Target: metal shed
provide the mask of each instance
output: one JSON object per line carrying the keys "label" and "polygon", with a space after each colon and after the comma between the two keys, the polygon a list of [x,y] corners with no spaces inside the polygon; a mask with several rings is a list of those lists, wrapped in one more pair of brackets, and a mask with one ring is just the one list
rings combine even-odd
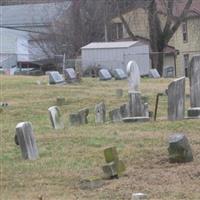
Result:
{"label": "metal shed", "polygon": [[81,48],[82,58],[82,67],[83,71],[84,71],[89,68],[97,67],[102,68],[106,68],[110,70],[113,70],[117,68],[122,68],[126,73],[126,67],[127,63],[131,60],[135,60],[137,63],[140,69],[140,74],[142,75],[146,75],[149,73],[150,65],[149,53],[149,49],[148,45],[143,44],[137,41],[126,41],[124,42],[103,42],[91,43]]}

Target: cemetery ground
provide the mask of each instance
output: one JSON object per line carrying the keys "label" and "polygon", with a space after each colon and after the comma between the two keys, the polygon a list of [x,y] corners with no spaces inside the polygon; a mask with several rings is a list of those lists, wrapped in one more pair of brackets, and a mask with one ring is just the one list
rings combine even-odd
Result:
{"label": "cemetery ground", "polygon": [[[131,199],[132,192],[142,192],[147,194],[150,199],[190,199],[195,200],[200,199],[200,120],[167,121],[167,96],[160,97],[160,103],[158,109],[158,118],[156,122],[134,123],[112,123],[108,121],[104,124],[95,125],[94,106],[104,100],[107,112],[122,105],[128,101],[128,87],[127,80],[119,81],[100,81],[95,78],[84,78],[80,84],[75,84],[62,86],[54,85],[47,85],[49,77],[7,76],[1,76],[1,94],[2,100],[8,102],[8,106],[0,114],[1,127],[0,144],[0,199],[5,200],[71,200],[88,200],[107,199],[112,200]],[[28,120],[32,123],[39,153],[39,159],[32,161],[22,159],[20,149],[14,142],[15,128],[17,123]],[[170,164],[168,160],[167,143],[169,135],[173,133],[184,133],[188,138],[193,151],[194,161],[183,164]],[[103,149],[109,146],[116,146],[120,157],[126,165],[126,171],[119,179],[107,180],[103,179],[103,172],[101,168],[105,163]],[[172,79],[156,79],[142,78],[141,83],[141,89],[142,95],[147,97],[149,105],[149,110],[154,111],[156,94],[165,90]],[[66,127],[62,130],[54,130],[51,126],[48,114],[48,107],[55,105],[57,96],[64,96],[67,104],[59,107]],[[88,118],[89,124],[77,127],[69,125],[69,114],[86,107],[90,110]],[[120,88],[124,89],[124,96],[120,98],[116,96],[115,91]],[[189,106],[189,98],[186,96],[186,111]],[[40,85],[36,84],[38,79],[45,83]],[[188,80],[186,94],[189,95]],[[89,181],[95,183],[86,185]]]}

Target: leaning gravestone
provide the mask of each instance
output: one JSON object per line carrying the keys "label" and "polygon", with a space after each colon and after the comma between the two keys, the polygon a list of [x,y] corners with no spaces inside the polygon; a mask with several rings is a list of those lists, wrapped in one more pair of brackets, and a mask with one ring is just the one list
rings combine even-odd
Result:
{"label": "leaning gravestone", "polygon": [[169,139],[169,145],[168,149],[169,155],[169,161],[172,163],[180,163],[189,162],[193,160],[193,157],[191,148],[189,144],[188,140],[185,135],[181,134],[173,134],[175,135],[171,135]]}
{"label": "leaning gravestone", "polygon": [[53,72],[49,72],[49,84],[60,84],[65,82],[65,81],[61,74],[57,71],[51,71]]}
{"label": "leaning gravestone", "polygon": [[71,83],[77,81],[77,75],[74,69],[72,68],[66,68],[65,70],[64,68],[64,72],[65,80],[69,83]]}
{"label": "leaning gravestone", "polygon": [[163,67],[163,77],[166,78],[171,78],[175,77],[175,68],[172,66],[167,66],[169,65]]}
{"label": "leaning gravestone", "polygon": [[49,108],[48,108],[50,120],[53,128],[56,129],[62,129],[64,128],[64,124],[61,118],[61,114],[59,108],[57,106],[53,106]]}
{"label": "leaning gravestone", "polygon": [[119,68],[118,68],[113,71],[113,75],[115,79],[116,80],[122,80],[127,78],[127,76],[123,70]]}
{"label": "leaning gravestone", "polygon": [[175,80],[169,84],[168,89],[168,120],[174,121],[175,120],[180,120],[184,119],[185,107],[185,77],[181,77],[181,78]]}
{"label": "leaning gravestone", "polygon": [[190,87],[190,104],[191,108],[188,111],[188,117],[200,118],[200,55],[197,55],[192,57],[191,62],[189,67],[189,71]]}
{"label": "leaning gravestone", "polygon": [[98,104],[95,106],[95,121],[97,124],[100,123],[104,123],[106,120],[106,108],[104,103],[102,102]]}
{"label": "leaning gravestone", "polygon": [[22,122],[17,124],[16,129],[15,143],[19,145],[21,150],[22,156],[25,159],[34,160],[38,158],[38,151],[34,135],[32,125],[30,122]]}
{"label": "leaning gravestone", "polygon": [[122,173],[123,172],[125,171],[125,166],[123,162],[124,161],[119,160],[118,155],[116,148],[117,147],[109,147],[104,150],[104,154],[105,160],[107,164],[102,167],[102,168],[104,172],[107,177],[108,178],[112,179],[113,178],[118,178]]}
{"label": "leaning gravestone", "polygon": [[114,109],[109,112],[109,117],[112,122],[118,122],[122,121],[122,118],[121,113],[119,108],[115,109]]}
{"label": "leaning gravestone", "polygon": [[150,69],[149,73],[149,77],[152,78],[160,78],[160,74],[158,73],[157,69]]}
{"label": "leaning gravestone", "polygon": [[99,71],[99,79],[102,80],[106,81],[107,80],[111,80],[112,78],[111,74],[110,73],[107,69],[102,69],[100,70]]}

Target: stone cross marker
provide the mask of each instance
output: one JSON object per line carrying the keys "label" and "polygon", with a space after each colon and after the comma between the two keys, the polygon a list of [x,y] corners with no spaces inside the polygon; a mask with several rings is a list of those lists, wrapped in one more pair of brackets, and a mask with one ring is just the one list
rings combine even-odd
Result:
{"label": "stone cross marker", "polygon": [[64,71],[64,75],[67,82],[69,83],[77,81],[77,75],[74,69],[72,68],[66,68]]}
{"label": "stone cross marker", "polygon": [[49,72],[49,84],[58,84],[66,82],[65,81],[61,74],[57,71],[51,71],[53,72]]}
{"label": "stone cross marker", "polygon": [[175,80],[169,84],[168,89],[168,119],[173,121],[176,120],[180,120],[184,119],[185,107],[185,77],[181,77],[181,78]]}
{"label": "stone cross marker", "polygon": [[20,122],[22,123],[18,123],[16,127],[16,134],[15,139],[19,145],[21,150],[22,156],[25,159],[34,160],[38,158],[38,151],[34,135],[32,125],[30,122]]}
{"label": "stone cross marker", "polygon": [[140,73],[139,68],[136,62],[134,61],[129,61],[128,65],[127,63],[127,68],[128,80],[129,90],[130,92],[139,91],[140,79]]}
{"label": "stone cross marker", "polygon": [[103,69],[99,70],[99,76],[100,80],[105,80],[103,81],[107,80],[111,80],[112,78],[111,74],[110,73],[107,69]]}
{"label": "stone cross marker", "polygon": [[189,162],[193,160],[193,157],[191,148],[189,144],[188,140],[185,135],[181,134],[174,134],[169,137],[169,145],[168,149],[169,155],[169,161],[172,163],[176,163],[174,162],[180,163]]}
{"label": "stone cross marker", "polygon": [[100,103],[95,106],[95,122],[98,123],[104,123],[106,120],[106,108],[104,103],[102,102]]}
{"label": "stone cross marker", "polygon": [[118,68],[113,71],[113,75],[116,81],[117,80],[122,80],[127,78],[127,75],[125,73],[121,68]]}
{"label": "stone cross marker", "polygon": [[57,106],[53,106],[49,108],[48,108],[50,120],[53,128],[56,129],[62,129],[64,128],[64,124],[61,118],[61,114],[59,108]]}

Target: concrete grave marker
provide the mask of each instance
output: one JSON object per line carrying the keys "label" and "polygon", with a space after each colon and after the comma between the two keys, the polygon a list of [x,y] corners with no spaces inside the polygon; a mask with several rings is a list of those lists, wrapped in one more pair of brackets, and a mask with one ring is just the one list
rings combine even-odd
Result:
{"label": "concrete grave marker", "polygon": [[111,74],[110,73],[107,69],[102,69],[100,70],[99,71],[99,79],[102,80],[106,81],[107,80],[111,80],[112,78]]}
{"label": "concrete grave marker", "polygon": [[117,80],[122,80],[127,78],[127,75],[125,73],[121,68],[118,68],[113,71],[113,75],[116,81]]}
{"label": "concrete grave marker", "polygon": [[122,121],[122,118],[121,113],[119,108],[115,109],[114,109],[109,112],[109,117],[112,122],[118,122]]}
{"label": "concrete grave marker", "polygon": [[166,78],[174,78],[175,76],[175,70],[174,66],[164,66],[163,69],[163,77]]}
{"label": "concrete grave marker", "polygon": [[104,123],[106,120],[106,108],[104,103],[103,102],[98,104],[95,106],[95,122],[98,123]]}
{"label": "concrete grave marker", "polygon": [[134,91],[139,91],[140,79],[140,73],[139,68],[136,62],[134,61],[129,61],[129,63],[127,65],[128,82],[129,87],[129,91],[133,92]]}
{"label": "concrete grave marker", "polygon": [[32,125],[30,122],[22,122],[17,124],[16,129],[15,143],[19,145],[21,150],[22,156],[25,159],[34,160],[38,158],[38,151],[34,135]]}
{"label": "concrete grave marker", "polygon": [[62,129],[64,128],[64,124],[61,118],[61,114],[59,108],[57,106],[53,106],[49,108],[48,108],[50,120],[53,128],[56,129]]}
{"label": "concrete grave marker", "polygon": [[169,155],[169,161],[172,163],[176,163],[174,162],[180,163],[189,162],[193,160],[193,157],[191,148],[189,144],[188,140],[185,135],[181,134],[174,134],[169,137],[169,145],[168,149]]}
{"label": "concrete grave marker", "polygon": [[191,108],[188,111],[188,117],[200,118],[200,55],[195,55],[197,56],[193,56],[190,63],[189,70],[190,88],[190,104]]}
{"label": "concrete grave marker", "polygon": [[176,120],[180,120],[184,119],[185,107],[185,77],[181,77],[181,78],[175,80],[169,84],[168,89],[168,119],[172,121]]}
{"label": "concrete grave marker", "polygon": [[89,113],[89,109],[87,108],[85,108],[80,110],[79,109],[78,113],[74,113],[70,114],[69,119],[72,126],[76,126],[86,124],[88,123],[88,119],[87,118]]}
{"label": "concrete grave marker", "polygon": [[157,69],[150,69],[149,73],[149,77],[152,78],[160,78],[160,74],[158,73]]}
{"label": "concrete grave marker", "polygon": [[69,83],[77,81],[77,75],[74,69],[72,68],[67,68],[65,69],[64,70],[64,75],[67,82]]}
{"label": "concrete grave marker", "polygon": [[65,82],[65,81],[61,74],[57,71],[51,71],[53,72],[49,72],[49,84],[60,84]]}

